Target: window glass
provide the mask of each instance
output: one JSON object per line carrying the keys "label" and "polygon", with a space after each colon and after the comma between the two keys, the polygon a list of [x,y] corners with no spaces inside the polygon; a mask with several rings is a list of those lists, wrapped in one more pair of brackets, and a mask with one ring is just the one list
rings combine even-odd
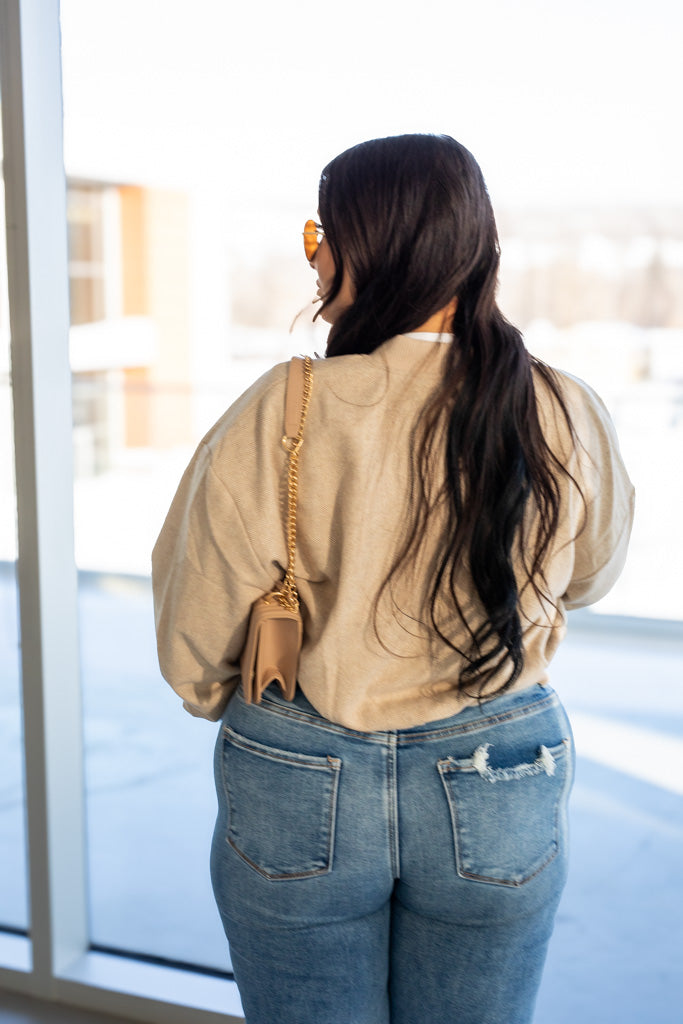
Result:
{"label": "window glass", "polygon": [[26,932],[28,927],[27,864],[23,746],[20,686],[20,663],[18,610],[16,504],[11,379],[10,374],[10,335],[6,264],[4,180],[0,177],[0,865],[0,930]]}
{"label": "window glass", "polygon": [[[105,319],[106,311],[105,283],[111,278],[111,260],[105,261],[104,236],[109,224],[106,218],[107,208],[106,202],[109,192],[101,187],[79,187],[73,184],[68,193],[68,212],[69,277],[71,322],[75,325],[94,322]],[[108,266],[110,274],[105,273]]]}
{"label": "window glass", "polygon": [[[269,366],[298,352],[324,352],[325,328],[311,323],[314,277],[303,259],[302,222],[315,214],[318,174],[326,160],[362,138],[413,130],[449,132],[469,146],[482,164],[497,211],[503,254],[500,304],[538,355],[586,379],[602,393],[617,423],[626,461],[641,498],[630,560],[623,578],[597,611],[657,618],[683,618],[679,590],[683,553],[675,540],[683,508],[681,488],[661,467],[676,464],[681,441],[683,223],[674,131],[659,131],[665,97],[677,94],[668,79],[679,58],[652,7],[647,21],[604,3],[589,36],[574,8],[549,15],[545,46],[539,46],[536,4],[482,3],[467,14],[427,1],[419,23],[396,16],[396,7],[351,2],[326,20],[319,4],[236,6],[197,0],[188,19],[187,4],[146,0],[62,0],[75,458],[75,540],[80,582],[92,943],[224,970],[229,964],[207,877],[214,806],[211,753],[217,729],[188,717],[160,677],[156,663],[149,577],[150,552],[180,475],[201,436],[238,394]],[[484,68],[476,47],[442,47],[446,37],[485,40],[490,52]],[[581,76],[569,55],[585,54]],[[627,58],[636,43],[641,57],[635,65]],[[640,144],[632,145],[636,117]]]}
{"label": "window glass", "polygon": [[577,209],[549,209],[533,212],[504,210],[499,224],[502,240],[501,304],[508,317],[523,328],[528,348],[541,358],[587,381],[602,398],[614,418],[624,459],[637,490],[636,515],[627,565],[615,588],[591,611],[652,619],[683,620],[683,601],[678,583],[683,567],[683,545],[674,541],[683,507],[683,490],[663,468],[675,464],[683,445],[683,208],[673,202],[662,206]]}

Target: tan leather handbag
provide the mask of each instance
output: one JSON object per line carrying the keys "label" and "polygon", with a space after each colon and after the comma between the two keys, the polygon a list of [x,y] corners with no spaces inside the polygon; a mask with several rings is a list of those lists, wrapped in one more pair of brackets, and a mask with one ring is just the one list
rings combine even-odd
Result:
{"label": "tan leather handbag", "polygon": [[305,359],[295,358],[291,360],[287,386],[285,412],[285,431],[282,442],[288,454],[288,492],[286,525],[288,562],[284,579],[278,588],[260,597],[252,606],[246,642],[241,657],[241,674],[246,703],[260,703],[263,691],[275,680],[279,683],[286,700],[292,700],[295,693],[298,662],[303,636],[302,621],[294,575],[296,540],[296,512],[298,489],[298,471],[300,451],[303,443],[303,430],[312,388],[312,362],[308,355]]}

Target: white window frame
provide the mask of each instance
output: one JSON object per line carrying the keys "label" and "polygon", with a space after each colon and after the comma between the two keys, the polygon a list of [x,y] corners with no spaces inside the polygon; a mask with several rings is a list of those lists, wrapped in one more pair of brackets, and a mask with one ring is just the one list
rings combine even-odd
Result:
{"label": "white window frame", "polygon": [[73,473],[65,173],[63,159],[61,54],[59,0],[0,0],[0,61],[18,529],[18,569],[30,905],[30,938],[0,933],[0,988],[157,1024],[236,1024],[243,1019],[236,984],[227,980],[90,951],[89,945],[82,716],[78,642],[77,587],[73,537]]}

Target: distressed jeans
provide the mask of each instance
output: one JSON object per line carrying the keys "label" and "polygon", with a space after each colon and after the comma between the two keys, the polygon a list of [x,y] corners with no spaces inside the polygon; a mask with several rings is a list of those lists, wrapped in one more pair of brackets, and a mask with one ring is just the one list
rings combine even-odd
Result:
{"label": "distressed jeans", "polygon": [[216,747],[215,768],[219,810],[210,859],[214,892],[227,937],[248,1024],[529,1024],[567,868],[567,802],[574,771],[573,741],[567,717],[554,690],[542,686],[503,696],[446,719],[399,731],[361,733],[324,720],[299,691],[289,704],[272,685],[259,705],[246,705],[239,690],[226,708]]}

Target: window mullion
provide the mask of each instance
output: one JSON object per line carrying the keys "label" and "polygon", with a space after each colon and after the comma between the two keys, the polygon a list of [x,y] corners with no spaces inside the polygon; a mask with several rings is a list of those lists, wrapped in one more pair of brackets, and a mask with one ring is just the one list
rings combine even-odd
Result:
{"label": "window mullion", "polygon": [[50,990],[53,977],[66,969],[87,947],[82,727],[77,628],[77,586],[73,542],[73,464],[71,426],[71,386],[68,346],[69,316],[65,176],[63,158],[60,25],[58,0],[2,0],[0,7],[0,66],[2,73],[2,107],[18,525],[20,613],[30,892],[34,990],[41,994]]}

